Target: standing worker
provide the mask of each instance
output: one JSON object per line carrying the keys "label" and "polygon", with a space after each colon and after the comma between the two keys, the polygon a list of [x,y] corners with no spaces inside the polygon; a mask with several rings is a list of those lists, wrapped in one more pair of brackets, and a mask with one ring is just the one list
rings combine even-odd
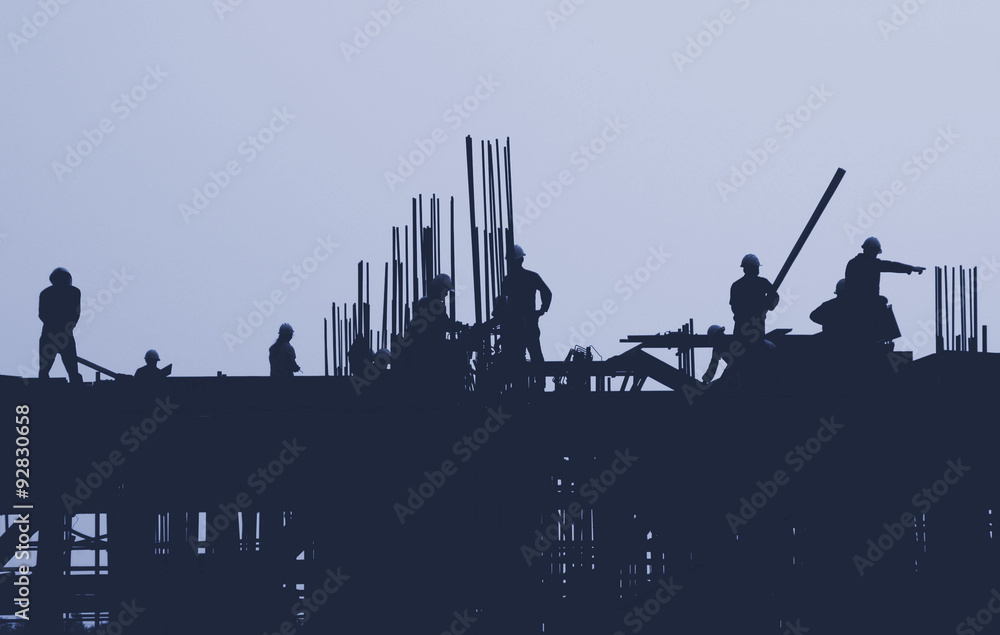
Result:
{"label": "standing worker", "polygon": [[[862,252],[848,262],[845,273],[845,279],[848,286],[850,297],[865,300],[872,300],[880,296],[880,273],[885,272],[904,273],[908,275],[914,272],[921,274],[926,268],[890,261],[882,260],[877,257],[882,251],[879,240],[874,237],[869,237],[862,243]],[[882,303],[887,302],[883,296]]]}
{"label": "standing worker", "polygon": [[294,349],[290,343],[294,332],[290,324],[284,323],[279,328],[278,337],[274,344],[269,348],[270,377],[292,377],[294,373],[301,370],[295,360],[296,356]]}
{"label": "standing worker", "polygon": [[[512,359],[516,361],[523,361],[525,350],[529,353],[531,362],[544,361],[540,343],[539,318],[548,311],[552,298],[552,292],[537,273],[523,268],[523,261],[526,254],[519,245],[515,245],[513,250],[508,256],[509,265],[507,274],[502,281],[502,287],[504,294],[501,304],[503,315],[501,319],[501,333]],[[541,294],[541,308],[536,310],[536,293]]]}
{"label": "standing worker", "polygon": [[898,327],[884,296],[880,295],[880,275],[884,272],[904,273],[908,275],[915,272],[921,275],[925,268],[891,261],[882,260],[877,257],[882,251],[879,240],[875,237],[869,237],[862,243],[862,252],[850,260],[846,266],[845,275],[847,297],[857,320],[857,327],[862,341],[887,341],[899,336]]}
{"label": "standing worker", "polygon": [[77,351],[73,331],[79,319],[81,311],[81,291],[73,286],[71,274],[64,268],[60,267],[53,270],[49,277],[51,285],[41,292],[39,298],[39,317],[43,324],[43,328],[39,343],[39,378],[47,379],[57,354],[61,357],[71,383],[82,382],[82,376],[78,371]]}
{"label": "standing worker", "polygon": [[734,336],[752,345],[762,342],[765,331],[766,314],[777,306],[780,298],[769,280],[759,276],[760,264],[759,259],[753,254],[746,254],[740,263],[745,275],[731,285],[730,304],[733,312],[735,325]]}

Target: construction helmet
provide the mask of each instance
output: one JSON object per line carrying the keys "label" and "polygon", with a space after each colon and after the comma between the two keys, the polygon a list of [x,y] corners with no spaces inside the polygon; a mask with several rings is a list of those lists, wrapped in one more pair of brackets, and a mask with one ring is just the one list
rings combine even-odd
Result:
{"label": "construction helmet", "polygon": [[509,252],[505,258],[509,260],[523,259],[526,255],[523,249],[518,245],[514,245],[513,251]]}
{"label": "construction helmet", "polygon": [[447,274],[442,273],[437,275],[432,279],[431,284],[432,286],[436,286],[443,287],[449,289],[453,289],[453,283],[451,277]]}
{"label": "construction helmet", "polygon": [[71,274],[64,267],[58,267],[51,272],[49,279],[51,284],[61,284],[59,283],[72,284],[72,279]]}
{"label": "construction helmet", "polygon": [[160,356],[159,356],[157,351],[153,349],[149,349],[145,354],[144,359],[147,361],[153,360],[158,361],[160,360]]}
{"label": "construction helmet", "polygon": [[724,333],[726,327],[718,325],[711,325],[706,332],[709,337],[715,336],[713,335]]}
{"label": "construction helmet", "polygon": [[875,237],[872,236],[867,238],[862,244],[862,251],[868,251],[873,249],[878,251],[875,253],[882,253],[882,249],[879,240]]}
{"label": "construction helmet", "polygon": [[749,267],[751,266],[759,268],[761,266],[758,258],[753,254],[746,254],[743,258],[740,266],[743,268]]}
{"label": "construction helmet", "polygon": [[846,279],[841,278],[836,284],[835,290],[835,294],[838,295],[842,293],[846,287]]}
{"label": "construction helmet", "polygon": [[289,323],[284,323],[278,328],[279,335],[286,333],[291,334],[294,332],[292,327]]}

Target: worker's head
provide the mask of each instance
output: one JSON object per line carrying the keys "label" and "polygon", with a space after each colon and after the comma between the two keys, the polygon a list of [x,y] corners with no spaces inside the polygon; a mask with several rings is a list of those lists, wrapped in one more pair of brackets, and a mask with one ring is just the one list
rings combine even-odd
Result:
{"label": "worker's head", "polygon": [[746,254],[741,261],[741,265],[746,275],[756,275],[759,273],[760,265],[759,259],[753,254]]}
{"label": "worker's head", "polygon": [[278,334],[278,338],[288,340],[292,339],[294,331],[290,324],[284,323],[279,327]]}
{"label": "worker's head", "polygon": [[513,250],[507,253],[506,258],[512,266],[518,267],[523,265],[523,260],[526,254],[522,248],[518,245],[514,245]]}
{"label": "worker's head", "polygon": [[864,254],[874,256],[882,252],[880,242],[877,238],[872,236],[867,238],[862,244],[862,250]]}
{"label": "worker's head", "polygon": [[453,289],[453,283],[450,276],[442,273],[434,277],[430,282],[428,286],[428,293],[431,298],[437,300],[443,299],[446,294]]}
{"label": "worker's head", "polygon": [[70,285],[72,282],[71,274],[65,268],[59,267],[52,271],[49,277],[50,283],[54,285]]}
{"label": "worker's head", "polygon": [[835,295],[839,295],[843,292],[846,287],[846,279],[841,278],[836,284],[835,289]]}
{"label": "worker's head", "polygon": [[725,327],[718,325],[712,325],[707,329],[707,334],[711,339],[722,334],[725,332]]}
{"label": "worker's head", "polygon": [[381,348],[376,353],[373,362],[376,367],[381,370],[388,368],[391,363],[392,358],[390,350],[387,348]]}
{"label": "worker's head", "polygon": [[149,349],[145,354],[144,359],[148,365],[155,365],[160,359],[157,351],[153,349]]}

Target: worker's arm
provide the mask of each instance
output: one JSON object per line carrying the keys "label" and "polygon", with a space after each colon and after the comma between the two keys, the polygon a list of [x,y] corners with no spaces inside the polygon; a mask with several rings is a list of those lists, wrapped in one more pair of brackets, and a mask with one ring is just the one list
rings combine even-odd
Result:
{"label": "worker's arm", "polygon": [[702,383],[708,383],[712,381],[717,371],[719,361],[721,356],[717,349],[713,347],[713,352],[711,360],[702,378]]}
{"label": "worker's arm", "polygon": [[542,303],[540,311],[540,315],[546,313],[550,306],[552,298],[552,292],[538,275],[538,290],[541,295]]}
{"label": "worker's arm", "polygon": [[912,266],[907,264],[891,261],[880,260],[877,260],[878,266],[880,272],[889,272],[910,274],[914,272],[921,274],[925,269],[924,267]]}
{"label": "worker's arm", "polygon": [[768,282],[768,288],[767,297],[769,301],[769,310],[774,310],[780,301],[780,297],[772,285]]}

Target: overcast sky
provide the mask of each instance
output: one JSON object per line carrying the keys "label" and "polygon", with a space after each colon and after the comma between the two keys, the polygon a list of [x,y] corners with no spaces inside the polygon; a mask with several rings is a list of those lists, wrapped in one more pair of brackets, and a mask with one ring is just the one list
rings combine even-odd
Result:
{"label": "overcast sky", "polygon": [[[69,268],[86,304],[76,336],[80,355],[116,371],[133,373],[150,347],[179,375],[262,375],[268,372],[267,351],[283,321],[296,327],[295,346],[305,374],[323,374],[322,323],[331,303],[353,300],[357,260],[370,260],[380,282],[392,228],[409,221],[411,196],[456,197],[461,285],[469,282],[468,209],[464,139],[511,138],[517,240],[555,295],[541,326],[546,358],[562,358],[575,329],[605,357],[621,352],[625,335],[667,331],[693,318],[700,333],[713,321],[733,328],[727,293],[745,252],[759,255],[764,276],[773,279],[838,166],[848,174],[780,290],[784,300],[767,325],[815,333],[807,314],[827,298],[866,235],[879,236],[887,259],[929,267],[924,276],[883,275],[882,291],[893,304],[903,334],[919,358],[932,349],[934,265],[979,265],[981,322],[997,314],[998,111],[999,4],[985,0],[956,3],[846,0],[834,3],[744,0],[665,3],[591,0],[500,3],[418,0],[337,3],[308,0],[174,0],[170,2],[5,0],[0,13],[2,87],[0,262],[4,273],[0,374],[35,375],[38,335],[37,298],[54,266]],[[284,301],[242,343],[226,340],[276,290]],[[459,299],[458,320],[474,321],[470,292]],[[316,255],[325,258],[307,278],[294,271]],[[413,154],[422,163],[410,173],[399,163]]]}

